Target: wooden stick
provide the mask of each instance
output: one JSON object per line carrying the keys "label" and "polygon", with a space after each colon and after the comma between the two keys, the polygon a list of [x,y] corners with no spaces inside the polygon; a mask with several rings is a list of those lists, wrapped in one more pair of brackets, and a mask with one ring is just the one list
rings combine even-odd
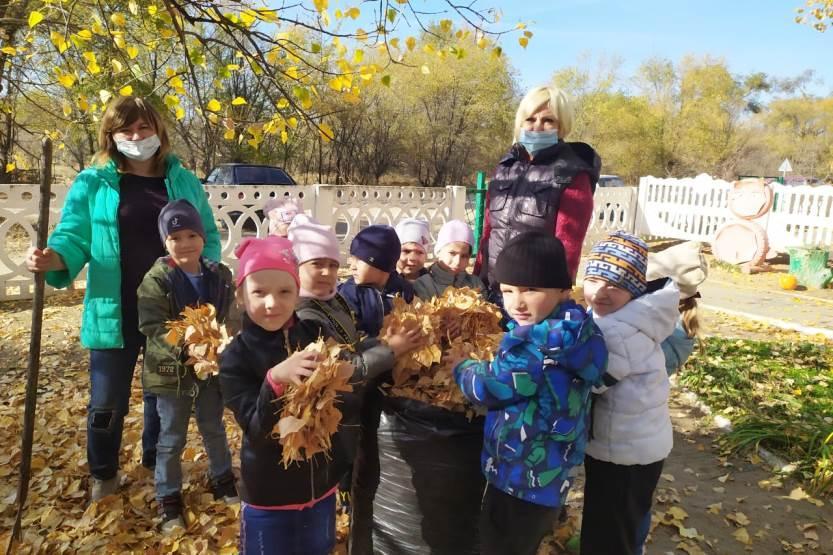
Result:
{"label": "wooden stick", "polygon": [[[21,439],[21,455],[17,501],[17,512],[6,554],[14,553],[14,543],[21,541],[21,523],[27,499],[31,472],[31,463],[39,371],[45,283],[45,272],[35,272],[34,277],[34,294],[32,314],[32,322],[28,358],[27,381],[23,429]],[[40,184],[40,196],[36,244],[37,248],[43,250],[46,246],[49,224],[49,207],[51,198],[52,164],[52,141],[45,137],[42,142],[42,150]]]}

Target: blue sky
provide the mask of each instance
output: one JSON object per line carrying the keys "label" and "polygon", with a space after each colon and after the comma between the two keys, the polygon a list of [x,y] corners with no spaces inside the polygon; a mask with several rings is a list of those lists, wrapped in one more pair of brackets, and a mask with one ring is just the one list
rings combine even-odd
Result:
{"label": "blue sky", "polygon": [[617,56],[623,60],[622,73],[628,78],[643,60],[658,56],[678,62],[687,54],[706,55],[723,58],[733,73],[742,74],[760,71],[778,77],[791,77],[811,68],[823,82],[813,86],[810,92],[825,95],[833,93],[833,29],[824,34],[794,22],[795,8],[803,4],[803,0],[724,0],[719,2],[712,0],[636,0],[630,1],[590,0],[478,0],[478,5],[497,7],[503,11],[505,25],[527,20],[535,36],[524,51],[515,38],[504,40],[505,50],[514,67],[518,70],[522,89],[547,82],[556,69],[578,64],[583,54],[590,54],[593,58]]}

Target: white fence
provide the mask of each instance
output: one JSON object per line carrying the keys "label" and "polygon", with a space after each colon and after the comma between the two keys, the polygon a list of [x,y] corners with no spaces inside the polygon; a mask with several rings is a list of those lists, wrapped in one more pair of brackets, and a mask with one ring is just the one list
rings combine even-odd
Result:
{"label": "white fence", "polygon": [[[305,212],[335,229],[345,255],[354,234],[371,223],[395,224],[402,217],[419,217],[429,221],[434,236],[447,219],[472,219],[472,209],[466,205],[466,189],[462,187],[434,188],[312,185],[287,187],[261,186],[205,187],[221,231],[223,260],[232,267],[237,266],[232,251],[244,235],[265,235],[267,225],[257,213],[270,197],[287,195],[296,199]],[[727,205],[731,183],[700,176],[684,179],[641,178],[639,187],[599,188],[596,193],[594,213],[584,244],[587,249],[612,230],[622,229],[646,236],[711,241],[720,225],[732,217]],[[772,247],[780,251],[791,246],[833,246],[833,187],[792,187],[775,184],[775,208],[760,220],[767,230]],[[23,265],[24,252],[34,241],[39,192],[37,185],[0,185],[0,300],[30,298],[32,293],[32,278]],[[54,229],[68,188],[55,186],[53,190],[50,220]],[[75,288],[85,287],[83,273],[76,279]]]}
{"label": "white fence", "polygon": [[[732,186],[731,182],[713,179],[705,174],[694,178],[676,179],[667,179],[648,177],[641,178],[638,190],[638,205],[635,232],[643,236],[664,237],[711,242],[718,228],[727,221],[735,219],[728,207],[728,196]],[[833,248],[833,186],[790,186],[772,182],[774,201],[772,209],[757,221],[766,231],[770,247],[777,251],[783,252],[790,247],[812,247]]]}

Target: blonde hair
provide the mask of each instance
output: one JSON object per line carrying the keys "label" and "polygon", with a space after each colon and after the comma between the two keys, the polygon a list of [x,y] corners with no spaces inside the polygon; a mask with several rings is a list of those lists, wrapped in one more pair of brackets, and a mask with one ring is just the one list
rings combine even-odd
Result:
{"label": "blonde hair", "polygon": [[516,113],[513,138],[514,142],[518,141],[520,130],[526,118],[543,108],[548,107],[556,118],[559,138],[565,138],[572,129],[574,117],[574,109],[571,99],[560,89],[553,86],[540,86],[529,91],[521,101]]}
{"label": "blonde hair", "polygon": [[690,297],[680,301],[679,306],[680,315],[683,329],[688,337],[695,338],[701,341],[701,324],[698,317],[697,302],[695,297]]}
{"label": "blonde hair", "polygon": [[165,123],[158,111],[149,103],[140,97],[130,96],[121,96],[111,101],[102,118],[99,130],[99,149],[94,158],[95,163],[102,165],[111,160],[115,162],[120,171],[127,171],[127,158],[117,150],[112,134],[121,128],[131,125],[141,118],[153,128],[160,141],[161,145],[154,157],[154,166],[156,170],[164,170],[165,160],[171,149]]}

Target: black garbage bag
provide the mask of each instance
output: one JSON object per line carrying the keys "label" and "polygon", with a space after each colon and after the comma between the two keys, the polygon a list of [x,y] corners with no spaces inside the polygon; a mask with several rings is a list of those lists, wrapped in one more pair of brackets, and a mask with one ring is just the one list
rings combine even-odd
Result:
{"label": "black garbage bag", "polygon": [[373,552],[386,555],[413,554],[456,555],[479,554],[478,524],[485,481],[480,468],[480,455],[483,439],[483,416],[469,420],[465,415],[409,399],[386,397],[378,431],[378,448],[381,472],[373,510]]}

